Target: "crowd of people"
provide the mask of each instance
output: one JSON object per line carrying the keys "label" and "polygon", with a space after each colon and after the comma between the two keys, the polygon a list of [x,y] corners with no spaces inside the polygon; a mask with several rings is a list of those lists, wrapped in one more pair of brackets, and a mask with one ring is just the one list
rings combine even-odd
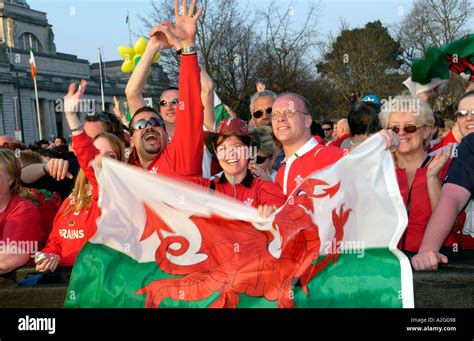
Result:
{"label": "crowd of people", "polygon": [[[307,99],[299,94],[289,92],[278,94],[259,84],[256,93],[249,99],[251,119],[246,123],[231,113],[231,117],[216,122],[214,114],[214,85],[212,79],[199,66],[196,48],[196,23],[202,12],[194,3],[182,13],[175,11],[176,23],[163,22],[152,28],[146,50],[131,76],[125,92],[132,117],[128,123],[122,113],[95,112],[87,114],[82,122],[77,112],[81,100],[87,91],[87,82],[83,79],[78,86],[71,84],[65,99],[65,116],[71,132],[71,143],[60,137],[52,141],[39,141],[29,149],[11,136],[0,136],[0,240],[6,242],[34,241],[37,245],[36,268],[39,272],[54,271],[59,267],[72,267],[81,247],[96,233],[96,222],[100,214],[98,185],[91,162],[101,163],[102,158],[109,157],[158,174],[197,184],[217,195],[222,195],[257,209],[262,216],[269,217],[284,203],[309,175],[335,163],[360,145],[373,134],[382,134],[393,156],[400,193],[406,206],[408,225],[398,245],[400,250],[417,254],[411,259],[415,270],[437,269],[439,262],[448,262],[440,251],[442,247],[465,249],[474,249],[473,206],[470,202],[474,188],[474,91],[465,92],[452,107],[455,121],[444,120],[440,112],[435,114],[428,103],[405,95],[394,97],[384,104],[374,95],[368,95],[352,105],[347,114],[335,122],[318,117]],[[162,49],[175,49],[180,57],[178,88],[169,88],[160,95],[158,109],[146,106],[142,95],[154,57]],[[16,254],[0,253],[0,274],[6,274],[24,265],[32,265],[31,251],[25,250]],[[420,104],[401,109],[394,102],[415,101]]]}

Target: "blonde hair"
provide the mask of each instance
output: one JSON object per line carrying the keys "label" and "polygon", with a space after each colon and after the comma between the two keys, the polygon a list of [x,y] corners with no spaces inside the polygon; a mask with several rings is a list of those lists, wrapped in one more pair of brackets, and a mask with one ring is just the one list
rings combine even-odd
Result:
{"label": "blonde hair", "polygon": [[0,166],[9,178],[13,181],[10,188],[11,193],[19,193],[20,187],[21,168],[20,161],[16,157],[15,153],[8,149],[0,149]]}
{"label": "blonde hair", "polygon": [[435,126],[435,120],[433,112],[430,106],[426,102],[408,95],[401,95],[387,100],[383,100],[381,110],[379,117],[380,123],[383,129],[387,129],[389,124],[390,117],[392,113],[401,112],[412,113],[417,123],[426,126]]}
{"label": "blonde hair", "polygon": [[[76,179],[75,184],[71,194],[71,200],[69,205],[64,211],[63,215],[67,215],[72,211],[76,212],[80,212],[90,206],[92,202],[92,193],[88,187],[89,182],[88,181],[83,170],[81,169],[78,174]],[[105,138],[110,144],[114,152],[117,156],[117,160],[120,161],[125,162],[124,149],[124,144],[115,134],[104,132],[97,135],[94,139],[94,141],[100,138]]]}

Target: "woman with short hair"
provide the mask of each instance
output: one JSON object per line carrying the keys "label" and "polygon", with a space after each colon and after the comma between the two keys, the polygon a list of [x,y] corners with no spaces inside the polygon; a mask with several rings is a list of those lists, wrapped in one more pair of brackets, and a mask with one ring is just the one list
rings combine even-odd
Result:
{"label": "woman with short hair", "polygon": [[[433,211],[440,199],[442,180],[446,172],[451,149],[449,148],[440,152],[434,158],[426,154],[425,147],[429,141],[431,130],[435,123],[433,113],[428,104],[415,98],[404,96],[400,96],[391,99],[385,103],[379,116],[382,128],[393,130],[398,136],[400,140],[400,146],[394,154],[396,166],[396,172],[400,191],[405,204],[408,216],[408,225],[398,245],[399,249],[404,251],[417,252],[419,248],[425,232],[427,224]],[[446,240],[445,245],[450,246],[459,241],[454,232]]]}

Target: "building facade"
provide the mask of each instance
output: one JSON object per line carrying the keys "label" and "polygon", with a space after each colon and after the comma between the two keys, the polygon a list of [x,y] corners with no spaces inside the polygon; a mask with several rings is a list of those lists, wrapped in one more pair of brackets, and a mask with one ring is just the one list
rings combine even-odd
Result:
{"label": "building facade", "polygon": [[[88,60],[81,59],[74,55],[56,52],[52,27],[48,22],[46,13],[31,9],[25,0],[0,0],[0,135],[9,135],[16,136],[26,144],[31,144],[39,139],[39,135],[34,84],[29,62],[29,51],[31,46],[35,54],[41,130],[43,139],[50,139],[52,135],[68,137],[69,131],[62,109],[63,99],[71,82],[79,83],[82,78],[88,81],[84,104],[81,108],[84,114],[91,111],[100,111],[102,107],[98,63],[90,64]],[[121,102],[125,102],[124,91],[130,75],[123,74],[120,70],[122,61],[104,62],[105,74],[105,109],[113,113],[113,97],[117,96]],[[143,96],[152,98],[155,106],[162,91],[169,87],[170,82],[166,74],[159,65],[155,63]]]}

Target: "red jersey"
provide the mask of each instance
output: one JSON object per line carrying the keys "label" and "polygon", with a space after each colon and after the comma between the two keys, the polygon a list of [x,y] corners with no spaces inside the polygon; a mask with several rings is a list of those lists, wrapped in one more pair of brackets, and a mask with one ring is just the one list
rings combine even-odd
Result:
{"label": "red jersey", "polygon": [[[172,176],[202,176],[202,162],[204,142],[203,125],[203,113],[204,109],[201,100],[200,68],[198,64],[197,55],[181,56],[181,61],[179,75],[179,103],[176,109],[176,129],[172,140],[147,168],[151,173]],[[134,165],[141,167],[138,157]]]}
{"label": "red jersey", "polygon": [[185,179],[198,184],[202,186],[213,190],[217,193],[221,193],[240,201],[249,207],[253,207],[257,208],[261,205],[268,205],[280,207],[284,204],[286,200],[279,187],[275,183],[263,180],[255,177],[248,171],[246,176],[242,182],[234,186],[228,182],[224,174],[219,178],[215,178],[211,180],[198,177]]}
{"label": "red jersey", "polygon": [[446,146],[450,143],[453,143],[458,144],[451,130],[441,141],[434,145],[431,149],[431,151],[434,151],[441,148]]}
{"label": "red jersey", "polygon": [[350,134],[345,134],[341,136],[336,140],[331,143],[330,142],[330,146],[341,148],[341,146],[345,141],[346,140],[351,138],[353,136]]}
{"label": "red jersey", "polygon": [[31,200],[39,210],[41,219],[41,235],[39,245],[39,250],[44,247],[47,239],[51,232],[53,225],[55,217],[61,205],[61,198],[60,194],[56,192],[52,192],[44,189],[26,188],[22,188],[20,195],[23,198]]}
{"label": "red jersey", "polygon": [[278,171],[275,181],[278,186],[282,189],[284,195],[287,196],[292,193],[294,189],[300,186],[305,178],[316,171],[324,168],[335,163],[344,156],[343,151],[336,147],[330,146],[324,146],[320,144],[313,138],[312,138],[293,155],[287,158]]}
{"label": "red jersey", "polygon": [[[428,169],[429,162],[427,165],[421,168],[417,169],[412,185],[411,193],[409,196],[409,188],[408,181],[405,169],[397,168],[396,171],[400,192],[407,207],[408,203],[408,198],[410,195],[410,203],[407,209],[408,213],[408,225],[406,230],[398,244],[398,248],[405,251],[418,252],[420,246],[428,223],[432,213],[431,204],[427,184],[427,178],[426,174]],[[448,236],[444,245],[450,247],[455,243],[460,244],[460,240],[459,235],[456,235],[456,231],[452,231]],[[448,163],[440,173],[439,178],[442,180],[445,176],[450,163]]]}
{"label": "red jersey", "polygon": [[94,171],[90,163],[99,152],[95,147],[91,138],[84,133],[72,137],[74,146],[74,150],[81,168],[84,172],[92,190],[92,201],[89,207],[79,212],[75,212],[72,208],[66,215],[65,212],[68,207],[73,204],[71,195],[64,201],[58,212],[54,221],[53,228],[43,252],[58,254],[61,258],[60,266],[73,266],[77,255],[84,245],[95,233],[97,228],[96,221],[100,214],[100,210],[98,206],[98,186]]}
{"label": "red jersey", "polygon": [[41,237],[41,220],[40,213],[37,207],[29,200],[21,198],[19,195],[14,194],[7,206],[0,214],[0,240],[5,243],[12,242],[16,242],[17,247],[29,245],[29,250],[25,249],[22,251],[34,254],[37,250]]}

